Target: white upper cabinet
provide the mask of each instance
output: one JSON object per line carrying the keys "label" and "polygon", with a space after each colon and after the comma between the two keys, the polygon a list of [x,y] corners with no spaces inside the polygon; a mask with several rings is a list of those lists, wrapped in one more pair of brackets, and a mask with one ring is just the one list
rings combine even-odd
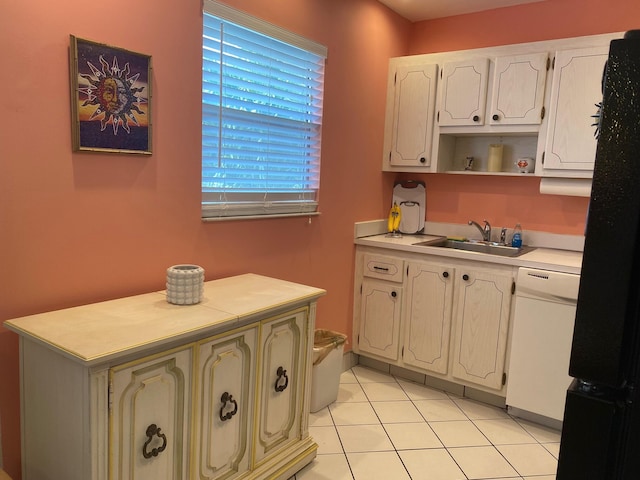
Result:
{"label": "white upper cabinet", "polygon": [[558,51],[555,55],[548,125],[544,154],[544,171],[563,170],[593,170],[596,148],[595,125],[598,112],[598,105],[602,100],[601,79],[609,48],[605,46]]}
{"label": "white upper cabinet", "polygon": [[538,124],[542,123],[545,85],[549,59],[548,52],[500,57],[496,58],[492,92],[491,99],[489,123],[493,125]]}
{"label": "white upper cabinet", "polygon": [[437,64],[401,65],[397,67],[394,77],[393,102],[388,106],[392,111],[392,118],[387,120],[390,124],[390,131],[386,132],[386,141],[391,144],[385,149],[389,166],[400,166],[428,167],[431,163],[431,153],[438,67]]}
{"label": "white upper cabinet", "polygon": [[489,64],[488,58],[477,58],[468,60],[444,63],[441,75],[442,79],[440,93],[439,126],[483,125],[485,121],[485,113]]}

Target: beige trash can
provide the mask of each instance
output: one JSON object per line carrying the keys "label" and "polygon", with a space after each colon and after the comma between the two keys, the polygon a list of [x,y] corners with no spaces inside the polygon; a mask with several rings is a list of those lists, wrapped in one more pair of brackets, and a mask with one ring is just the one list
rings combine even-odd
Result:
{"label": "beige trash can", "polygon": [[317,329],[314,336],[311,399],[310,412],[316,412],[327,406],[337,399],[346,335],[329,330]]}

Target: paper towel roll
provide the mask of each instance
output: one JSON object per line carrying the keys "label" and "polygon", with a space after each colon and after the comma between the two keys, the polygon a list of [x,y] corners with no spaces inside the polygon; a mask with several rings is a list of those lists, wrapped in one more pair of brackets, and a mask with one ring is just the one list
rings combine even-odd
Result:
{"label": "paper towel roll", "polygon": [[540,193],[545,194],[590,197],[592,180],[588,178],[583,179],[567,178],[542,178],[540,184]]}

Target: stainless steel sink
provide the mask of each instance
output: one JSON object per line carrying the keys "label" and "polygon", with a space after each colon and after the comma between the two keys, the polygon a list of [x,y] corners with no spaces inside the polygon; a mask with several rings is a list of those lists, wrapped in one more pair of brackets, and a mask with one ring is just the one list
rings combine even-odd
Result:
{"label": "stainless steel sink", "polygon": [[524,246],[520,247],[513,247],[495,242],[475,241],[464,241],[444,239],[443,240],[420,242],[413,245],[436,247],[449,248],[495,255],[510,257],[516,257],[528,252],[534,251],[535,247]]}

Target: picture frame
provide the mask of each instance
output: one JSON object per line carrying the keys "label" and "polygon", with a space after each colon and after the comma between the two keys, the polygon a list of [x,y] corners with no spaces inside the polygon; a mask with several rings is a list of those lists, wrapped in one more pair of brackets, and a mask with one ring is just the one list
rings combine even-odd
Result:
{"label": "picture frame", "polygon": [[152,151],[151,88],[152,71],[151,56],[116,47],[79,38],[71,34],[70,39],[70,81],[72,124],[72,143],[73,151],[82,151],[139,154],[151,155]]}

